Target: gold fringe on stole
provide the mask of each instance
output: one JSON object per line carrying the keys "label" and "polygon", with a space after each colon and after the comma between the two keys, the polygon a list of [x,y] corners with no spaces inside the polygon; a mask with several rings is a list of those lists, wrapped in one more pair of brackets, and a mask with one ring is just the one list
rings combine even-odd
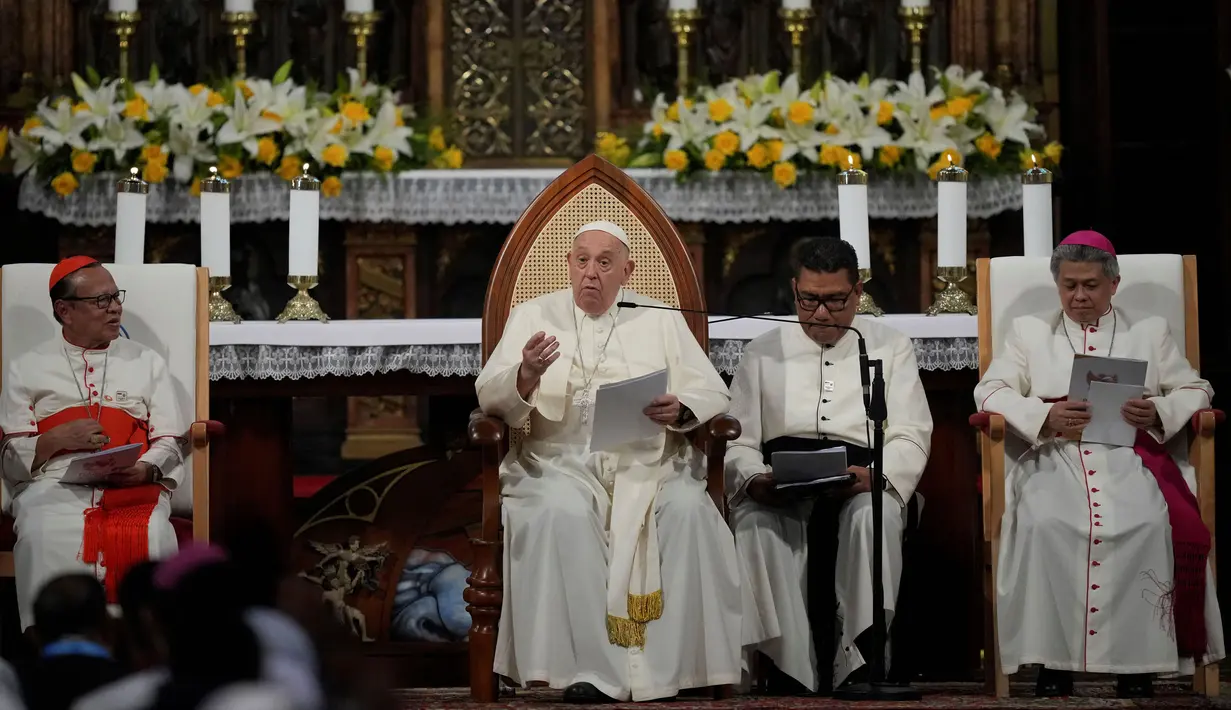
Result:
{"label": "gold fringe on stole", "polygon": [[607,615],[607,630],[610,644],[628,648],[635,647],[645,647],[646,624],[629,619]]}
{"label": "gold fringe on stole", "polygon": [[639,595],[629,593],[627,602],[629,618],[637,622],[648,622],[661,618],[663,611],[663,598],[661,588],[649,594]]}

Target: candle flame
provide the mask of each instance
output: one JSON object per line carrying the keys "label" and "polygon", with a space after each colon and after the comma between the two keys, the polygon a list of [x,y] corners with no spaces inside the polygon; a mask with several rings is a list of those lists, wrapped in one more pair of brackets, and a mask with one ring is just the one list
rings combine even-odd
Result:
{"label": "candle flame", "polygon": [[130,173],[133,178],[137,178],[139,171],[140,170],[136,167],[132,167],[131,169],[130,167]]}
{"label": "candle flame", "polygon": [[305,162],[303,165],[303,172],[305,177],[308,176],[309,172],[309,164]]}
{"label": "candle flame", "polygon": [[854,170],[853,159],[853,155],[849,154],[848,155],[848,162],[850,169]]}
{"label": "candle flame", "polygon": [[217,175],[218,170],[216,166],[211,166],[210,168],[211,178],[215,178]]}
{"label": "candle flame", "polygon": [[949,167],[951,167],[954,165],[952,153],[946,152],[946,157],[948,161]]}
{"label": "candle flame", "polygon": [[1032,166],[1037,169],[1038,165],[1037,166],[1037,161],[1036,154],[1032,152],[1031,155]]}

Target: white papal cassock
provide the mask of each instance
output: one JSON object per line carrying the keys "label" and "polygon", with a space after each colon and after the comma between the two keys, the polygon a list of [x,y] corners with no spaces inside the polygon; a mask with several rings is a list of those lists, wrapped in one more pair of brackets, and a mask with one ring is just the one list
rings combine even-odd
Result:
{"label": "white papal cassock", "polygon": [[[768,655],[781,670],[814,691],[818,686],[817,665],[807,607],[807,527],[813,504],[807,501],[787,509],[767,508],[746,497],[745,488],[753,477],[769,469],[764,451],[785,437],[828,441],[867,448],[870,444],[859,366],[857,337],[849,331],[831,347],[818,344],[798,325],[791,323],[748,342],[731,387],[733,415],[742,423],[742,435],[726,453],[727,482],[737,549],[756,603],[757,612],[748,622],[745,642]],[[857,316],[852,325],[865,335],[869,358],[882,360],[889,416],[885,431],[883,470],[888,480],[883,511],[886,621],[891,623],[902,566],[903,507],[914,493],[930,453],[932,421],[911,340],[894,329],[870,319]],[[835,584],[841,638],[835,659],[821,659],[832,668],[835,687],[865,662],[854,640],[872,624],[871,586],[872,530],[871,494],[861,492],[844,503],[839,514]]]}
{"label": "white papal cassock", "polygon": [[[1156,406],[1164,430],[1148,432],[1159,442],[1165,442],[1190,486],[1195,489],[1195,474],[1186,461],[1184,432],[1195,412],[1211,405],[1213,391],[1178,350],[1162,317],[1137,317],[1114,307],[1096,323],[1078,324],[1059,311],[1018,318],[974,393],[978,410],[1002,414],[1014,436],[1006,439],[1006,454],[1018,462],[1007,471],[997,579],[998,624],[1002,670],[1009,675],[1025,664],[1041,664],[1050,669],[1121,674],[1192,671],[1192,659],[1178,659],[1168,593],[1174,581],[1172,543],[1167,506],[1158,484],[1133,448],[1074,442],[1047,434],[1044,426],[1053,400],[1067,396],[1074,354],[1147,360],[1146,394]],[[1203,662],[1219,661],[1225,654],[1213,576],[1207,568],[1204,612],[1208,649]]]}
{"label": "white papal cassock", "polygon": [[[718,509],[706,494],[701,454],[673,430],[612,452],[590,452],[591,421],[584,421],[574,398],[594,372],[591,388],[668,368],[670,390],[696,417],[686,430],[727,410],[728,390],[678,312],[613,308],[595,318],[576,307],[570,290],[543,295],[513,308],[500,342],[475,383],[481,409],[517,428],[529,421],[530,435],[512,443],[501,469],[504,535],[504,592],[494,671],[518,683],[542,681],[557,689],[585,681],[612,698],[639,701],[674,696],[680,689],[739,683],[740,670],[741,585],[732,537]],[[528,403],[518,395],[516,383],[523,345],[539,330],[558,338],[560,357],[549,367]],[[661,618],[638,624],[635,598],[644,599],[661,588]],[[657,303],[626,290],[621,300]]]}
{"label": "white papal cassock", "polygon": [[[167,365],[158,352],[124,337],[101,349],[83,349],[56,337],[11,362],[0,402],[0,429],[4,436],[0,458],[5,482],[11,494],[17,539],[14,550],[18,604],[23,629],[33,624],[32,603],[42,584],[63,573],[89,571],[106,583],[110,599],[114,604],[116,585],[128,566],[143,559],[164,557],[177,549],[176,537],[170,522],[170,492],[183,480],[183,447],[189,423],[181,421]],[[86,417],[97,419],[111,440],[103,450],[139,442],[144,448],[140,460],[156,466],[164,476],[158,484],[125,488],[100,488],[60,483],[71,461],[86,452],[58,452],[37,470],[32,470],[38,437],[58,425]]]}

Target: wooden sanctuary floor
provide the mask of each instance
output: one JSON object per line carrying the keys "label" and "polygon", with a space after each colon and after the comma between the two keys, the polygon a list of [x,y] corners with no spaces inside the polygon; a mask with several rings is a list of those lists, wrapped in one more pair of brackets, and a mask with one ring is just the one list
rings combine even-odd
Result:
{"label": "wooden sanctuary floor", "polygon": [[[1078,682],[1075,697],[1056,700],[1042,700],[1033,698],[1033,683],[1013,684],[1011,699],[999,700],[984,694],[982,686],[977,684],[919,684],[915,686],[925,695],[921,702],[843,702],[827,698],[739,697],[724,701],[715,701],[700,697],[683,697],[669,702],[603,705],[604,708],[680,710],[695,708],[710,710],[780,710],[791,708],[826,710],[833,708],[863,708],[874,710],[919,708],[923,709],[952,708],[966,710],[1036,708],[1231,708],[1231,683],[1223,681],[1221,696],[1211,699],[1193,694],[1187,684],[1160,681],[1155,683],[1155,697],[1147,700],[1122,700],[1115,697],[1113,684],[1105,682]],[[560,701],[561,692],[542,689],[520,690],[502,697],[497,704],[473,703],[466,688],[398,690],[401,710],[494,710],[500,708],[523,710],[552,707],[562,709],[568,707]]]}

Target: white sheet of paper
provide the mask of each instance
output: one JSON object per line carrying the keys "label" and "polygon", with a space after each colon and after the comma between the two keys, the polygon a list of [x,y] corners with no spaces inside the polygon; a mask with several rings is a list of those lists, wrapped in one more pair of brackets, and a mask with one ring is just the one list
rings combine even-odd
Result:
{"label": "white sheet of paper", "polygon": [[663,431],[663,427],[644,414],[644,409],[657,397],[666,393],[668,384],[668,371],[664,369],[649,374],[615,383],[599,386],[595,395],[593,426],[590,447],[591,451],[610,451],[630,442],[655,436]]}
{"label": "white sheet of paper", "polygon": [[1081,441],[1086,442],[1118,446],[1133,446],[1136,439],[1136,429],[1125,421],[1121,413],[1121,408],[1128,400],[1141,397],[1144,392],[1144,386],[1120,384],[1095,381],[1089,383],[1089,390],[1087,400],[1091,408],[1091,421],[1082,432]]}
{"label": "white sheet of paper", "polygon": [[141,443],[135,443],[81,456],[71,461],[61,481],[66,484],[93,485],[99,483],[112,474],[135,465],[141,454]]}
{"label": "white sheet of paper", "polygon": [[1114,358],[1095,356],[1076,355],[1073,360],[1070,378],[1070,387],[1068,397],[1070,401],[1086,401],[1090,383],[1096,381],[1125,385],[1144,386],[1148,365],[1147,361],[1123,358]]}
{"label": "white sheet of paper", "polygon": [[772,454],[771,459],[774,480],[780,488],[796,484],[809,484],[827,478],[842,477],[847,475],[847,456],[845,447],[834,447],[816,451],[779,451]]}

